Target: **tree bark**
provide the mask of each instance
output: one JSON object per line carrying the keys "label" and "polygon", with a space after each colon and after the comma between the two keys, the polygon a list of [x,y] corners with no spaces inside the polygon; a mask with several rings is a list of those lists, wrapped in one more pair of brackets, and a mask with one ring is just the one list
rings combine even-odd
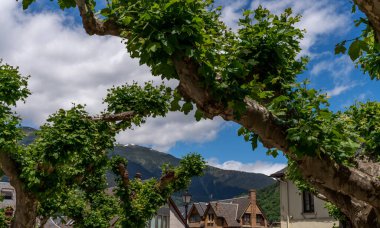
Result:
{"label": "tree bark", "polygon": [[30,193],[25,190],[22,182],[19,177],[19,174],[17,170],[17,166],[14,161],[6,151],[0,151],[0,167],[3,171],[10,179],[10,184],[15,188],[16,194],[16,208],[14,218],[11,227],[14,228],[34,228],[36,224],[37,212],[37,201],[35,197]]}
{"label": "tree bark", "polygon": [[380,0],[354,0],[354,1],[358,6],[361,11],[365,13],[371,25],[375,32],[375,34],[377,41],[380,41]]}

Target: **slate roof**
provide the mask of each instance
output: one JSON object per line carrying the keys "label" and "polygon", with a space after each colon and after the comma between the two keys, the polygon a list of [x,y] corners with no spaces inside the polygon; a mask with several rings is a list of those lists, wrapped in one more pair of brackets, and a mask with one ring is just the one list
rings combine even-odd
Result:
{"label": "slate roof", "polygon": [[221,200],[217,202],[231,203],[236,204],[238,205],[238,207],[236,219],[240,219],[248,207],[250,203],[248,196],[244,196],[244,197],[233,198],[231,199]]}
{"label": "slate roof", "polygon": [[204,216],[205,211],[207,207],[207,203],[201,202],[197,203],[194,203],[194,205],[196,209],[201,217]]}
{"label": "slate roof", "polygon": [[281,178],[285,176],[285,174],[287,167],[284,168],[270,175],[270,177],[279,178]]}
{"label": "slate roof", "polygon": [[240,227],[240,225],[237,221],[237,213],[239,205],[238,204],[230,203],[219,202],[221,201],[217,202],[211,202],[210,205],[217,217],[221,217],[225,219],[227,224],[228,224],[228,227]]}
{"label": "slate roof", "polygon": [[[250,200],[248,195],[245,196],[217,201],[210,202],[210,206],[215,213],[217,217],[223,217],[226,221],[228,226],[226,227],[240,227],[242,226],[238,222],[246,211],[250,204]],[[257,204],[260,210],[263,215],[265,219],[266,217],[263,211],[259,205]]]}

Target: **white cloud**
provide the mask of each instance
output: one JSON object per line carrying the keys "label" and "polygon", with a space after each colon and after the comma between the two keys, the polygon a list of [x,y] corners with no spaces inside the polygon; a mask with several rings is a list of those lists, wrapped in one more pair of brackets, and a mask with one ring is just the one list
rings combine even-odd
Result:
{"label": "white cloud", "polygon": [[256,173],[262,173],[266,175],[269,175],[286,167],[287,165],[283,163],[273,163],[262,161],[257,161],[253,163],[244,163],[237,161],[232,160],[221,163],[217,158],[211,158],[207,160],[208,165],[227,170],[234,170],[247,172]]}
{"label": "white cloud", "polygon": [[238,27],[238,22],[240,17],[241,18],[242,17],[243,7],[247,2],[246,0],[226,1],[221,0],[223,1],[218,1],[217,0],[216,5],[223,5],[221,18],[224,23],[233,30],[236,31]]}
{"label": "white cloud", "polygon": [[120,143],[125,144],[135,144],[152,146],[156,150],[164,152],[168,151],[177,142],[182,141],[180,142],[200,143],[210,141],[216,138],[217,134],[220,129],[223,122],[222,118],[216,118],[213,120],[202,120],[198,122],[194,122],[194,118],[192,113],[186,116],[182,113],[177,112],[173,113],[169,113],[165,118],[149,118],[145,124],[138,128],[121,133],[117,138]]}
{"label": "white cloud", "polygon": [[332,56],[326,56],[325,60],[323,60],[313,65],[313,66],[310,72],[313,77],[317,76],[321,78],[325,74],[332,78],[331,83],[333,84],[333,88],[327,91],[327,95],[332,97],[333,96],[337,96],[361,84],[351,79],[351,74],[354,70],[354,66],[348,56],[345,55],[337,58]]}
{"label": "white cloud", "polygon": [[[0,1],[0,57],[9,64],[19,66],[23,74],[32,76],[29,81],[29,87],[32,93],[25,104],[19,103],[17,111],[25,121],[37,127],[46,121],[47,116],[60,108],[70,108],[73,102],[79,104],[87,104],[87,110],[94,114],[104,109],[102,99],[110,87],[134,81],[141,83],[145,81],[153,80],[157,83],[162,80],[158,77],[152,77],[148,68],[144,66],[139,66],[138,60],[130,58],[120,38],[112,37],[88,36],[80,25],[75,24],[73,18],[58,12],[27,13],[21,10],[20,4],[15,1]],[[142,144],[149,144],[156,148],[167,149],[179,140],[183,141],[196,142],[211,140],[215,137],[222,121],[206,121],[196,122],[192,116],[186,116],[178,114],[169,114],[168,118],[162,118],[155,120],[149,120],[146,125],[118,136],[120,142],[132,142]],[[171,86],[176,85],[176,81],[171,81],[167,84]]]}
{"label": "white cloud", "polygon": [[302,54],[312,55],[314,53],[309,49],[319,41],[322,36],[329,34],[343,34],[348,32],[351,27],[348,25],[352,24],[352,19],[350,14],[343,10],[341,10],[347,2],[341,1],[318,0],[320,1],[308,0],[297,1],[295,0],[283,0],[279,1],[267,0],[256,0],[252,1],[251,8],[254,9],[261,5],[269,9],[277,14],[283,12],[284,9],[288,8],[292,8],[294,14],[302,15],[301,21],[296,25],[302,29],[306,29],[305,37],[300,43],[303,50]]}
{"label": "white cloud", "polygon": [[335,87],[331,90],[329,90],[326,92],[328,96],[333,97],[333,96],[337,96],[350,89],[354,87],[356,85],[340,85]]}

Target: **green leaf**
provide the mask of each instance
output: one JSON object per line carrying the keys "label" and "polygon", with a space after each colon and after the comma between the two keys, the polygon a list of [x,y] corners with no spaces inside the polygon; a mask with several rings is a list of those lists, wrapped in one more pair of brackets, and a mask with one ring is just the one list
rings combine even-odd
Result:
{"label": "green leaf", "polygon": [[197,109],[195,113],[195,115],[196,121],[200,121],[203,117],[203,112],[198,109]]}
{"label": "green leaf", "polygon": [[346,51],[345,42],[343,42],[338,44],[337,44],[335,48],[335,52],[336,56],[338,54],[344,54]]}
{"label": "green leaf", "polygon": [[362,43],[358,40],[353,41],[349,48],[348,53],[352,61],[355,61],[360,55],[361,51],[361,47],[360,43]]}
{"label": "green leaf", "polygon": [[182,107],[181,111],[185,113],[184,114],[188,115],[187,114],[193,109],[193,104],[190,102],[186,102]]}
{"label": "green leaf", "polygon": [[28,8],[32,3],[36,1],[37,0],[23,0],[22,3],[23,8],[24,10],[28,9]]}

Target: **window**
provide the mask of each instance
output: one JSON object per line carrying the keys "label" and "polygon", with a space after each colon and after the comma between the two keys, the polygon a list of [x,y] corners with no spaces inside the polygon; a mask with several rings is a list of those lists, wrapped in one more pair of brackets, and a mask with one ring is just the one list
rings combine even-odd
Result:
{"label": "window", "polygon": [[313,195],[309,192],[307,191],[303,191],[303,212],[307,213],[311,213],[314,212],[314,200]]}
{"label": "window", "polygon": [[264,226],[265,225],[264,220],[264,219],[263,215],[259,214],[256,214],[256,225]]}
{"label": "window", "polygon": [[208,220],[210,221],[214,221],[214,214],[210,213],[209,215],[208,213]]}
{"label": "window", "polygon": [[210,213],[208,215],[208,221],[207,226],[213,226],[214,224],[214,214]]}
{"label": "window", "polygon": [[13,198],[13,191],[11,190],[1,190],[1,194],[4,198],[4,200],[12,200]]}
{"label": "window", "polygon": [[242,218],[243,222],[243,225],[250,225],[251,223],[251,214],[245,213],[243,216],[243,220]]}
{"label": "window", "polygon": [[162,228],[168,228],[168,217],[167,216],[163,216],[162,219]]}
{"label": "window", "polygon": [[157,228],[162,228],[162,216],[157,216]]}
{"label": "window", "polygon": [[168,216],[164,216],[158,215],[154,217],[150,220],[150,221],[147,226],[147,228],[168,228],[169,224],[168,226]]}
{"label": "window", "polygon": [[201,218],[199,214],[192,214],[189,219],[190,224],[191,223],[200,222],[201,220]]}

